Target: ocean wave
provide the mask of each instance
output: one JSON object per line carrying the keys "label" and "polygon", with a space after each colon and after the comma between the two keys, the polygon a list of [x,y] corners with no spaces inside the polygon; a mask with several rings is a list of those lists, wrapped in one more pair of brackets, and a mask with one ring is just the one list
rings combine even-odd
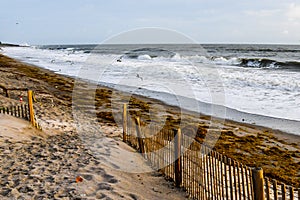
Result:
{"label": "ocean wave", "polygon": [[[202,55],[191,50],[192,54],[188,51],[182,51],[178,52],[154,46],[136,48],[132,50],[126,51],[127,46],[115,49],[110,46],[103,46],[95,48],[97,45],[51,45],[49,46],[43,46],[39,48],[44,49],[62,51],[66,52],[69,56],[70,53],[88,54],[92,53],[97,54],[114,55],[116,54],[121,55],[120,59],[147,60],[151,60],[154,62],[172,62],[186,63],[186,61],[193,63],[199,63],[222,66],[228,66],[252,68],[272,69],[276,70],[278,69],[296,71],[300,71],[300,61],[293,60],[298,57],[292,54],[286,60],[282,60],[283,56],[276,56],[279,52],[286,53],[291,53],[300,52],[300,48],[298,47],[288,48],[284,46],[273,47],[250,46],[241,48],[241,46],[233,47],[218,47],[218,49],[214,49],[213,53],[203,54]],[[257,57],[254,55],[267,55],[263,58]],[[228,51],[235,52],[230,55],[225,53]],[[267,53],[269,52],[276,52],[273,54]],[[132,46],[128,46],[128,48],[132,48]],[[221,55],[217,53],[221,51]],[[249,51],[252,53],[248,55]],[[247,52],[246,54],[242,52]]]}
{"label": "ocean wave", "polygon": [[145,55],[140,55],[138,56],[138,60],[151,60],[152,59],[150,55],[144,54]]}
{"label": "ocean wave", "polygon": [[139,59],[140,56],[142,56],[146,55],[150,57],[151,58],[163,57],[170,58],[171,58],[176,54],[170,51],[158,48],[138,48],[140,49],[135,49],[125,53],[124,57],[126,58],[135,59]]}
{"label": "ocean wave", "polygon": [[260,58],[242,58],[244,59],[240,59],[240,63],[239,66],[246,67],[264,68],[275,69],[287,69],[300,70],[300,62],[294,61],[285,61],[285,62],[273,60],[272,59]]}
{"label": "ocean wave", "polygon": [[178,53],[168,52],[170,51],[165,51],[165,52],[161,50],[159,51],[151,49],[138,49],[140,50],[131,51],[122,56],[122,58],[131,59],[144,60],[148,60],[155,59],[155,61],[167,61],[174,62],[172,61],[181,62],[188,61],[196,63],[200,63],[207,64],[225,66],[231,66],[251,68],[273,69],[300,70],[300,62],[296,61],[281,61],[273,59],[263,58],[250,58],[228,57],[219,56],[189,55],[182,55]]}
{"label": "ocean wave", "polygon": [[234,66],[252,68],[274,69],[278,69],[295,70],[299,71],[300,69],[300,62],[298,61],[281,61],[265,58],[246,58],[230,57],[228,58],[220,56],[221,57],[217,57],[211,56],[213,57],[203,56],[191,56],[193,57],[189,57],[185,58],[188,59],[192,61],[195,61],[199,63],[210,64],[226,66]]}

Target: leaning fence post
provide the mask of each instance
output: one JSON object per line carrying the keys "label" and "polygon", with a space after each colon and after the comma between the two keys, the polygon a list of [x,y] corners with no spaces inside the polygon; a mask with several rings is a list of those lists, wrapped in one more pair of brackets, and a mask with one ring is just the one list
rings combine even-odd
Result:
{"label": "leaning fence post", "polygon": [[34,126],[35,126],[34,110],[33,107],[33,94],[32,90],[28,90],[28,99],[29,111],[29,115],[31,116],[29,116],[31,124]]}
{"label": "leaning fence post", "polygon": [[182,182],[182,177],[181,160],[181,130],[179,129],[174,129],[174,134],[175,138],[174,139],[175,159],[175,183],[177,187],[181,187],[180,186]]}
{"label": "leaning fence post", "polygon": [[264,184],[263,169],[261,168],[256,168],[252,169],[253,188],[254,192],[254,200],[265,200],[264,189]]}
{"label": "leaning fence post", "polygon": [[124,103],[123,108],[123,142],[126,142],[127,140],[127,105],[128,104]]}
{"label": "leaning fence post", "polygon": [[139,117],[136,117],[135,119],[136,125],[136,129],[138,140],[139,147],[140,149],[140,153],[144,154],[145,152],[143,138],[140,127],[140,121]]}

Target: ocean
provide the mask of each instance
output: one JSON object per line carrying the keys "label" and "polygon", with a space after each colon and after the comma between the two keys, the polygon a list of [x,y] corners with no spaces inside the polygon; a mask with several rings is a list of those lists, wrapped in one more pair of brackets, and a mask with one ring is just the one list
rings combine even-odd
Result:
{"label": "ocean", "polygon": [[295,134],[300,135],[300,46],[293,45],[231,44],[139,44],[125,45],[108,44],[104,45],[49,45],[22,47],[8,47],[2,48],[2,53],[18,60],[52,70],[60,74],[82,78],[124,91],[162,100],[169,104],[176,105],[189,110],[246,123],[261,125]]}

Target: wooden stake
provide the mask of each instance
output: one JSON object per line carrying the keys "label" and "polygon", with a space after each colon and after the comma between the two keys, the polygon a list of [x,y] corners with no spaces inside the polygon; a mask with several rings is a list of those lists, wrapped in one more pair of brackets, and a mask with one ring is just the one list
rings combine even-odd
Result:
{"label": "wooden stake", "polygon": [[32,90],[28,90],[28,99],[29,111],[29,115],[31,116],[29,116],[31,124],[34,126],[35,126],[34,112],[33,103],[33,94]]}
{"label": "wooden stake", "polygon": [[127,104],[124,103],[123,108],[123,142],[126,142],[127,140]]}
{"label": "wooden stake", "polygon": [[140,121],[139,117],[137,117],[135,118],[136,124],[136,129],[138,140],[138,144],[140,149],[140,153],[144,154],[145,152],[144,146],[143,139],[140,127]]}
{"label": "wooden stake", "polygon": [[175,158],[175,182],[177,187],[181,187],[180,186],[182,182],[182,178],[181,161],[181,130],[179,129],[174,129],[174,133],[175,137],[174,140]]}
{"label": "wooden stake", "polygon": [[252,170],[253,187],[254,191],[254,200],[265,200],[264,189],[264,184],[263,169],[261,168],[256,168]]}

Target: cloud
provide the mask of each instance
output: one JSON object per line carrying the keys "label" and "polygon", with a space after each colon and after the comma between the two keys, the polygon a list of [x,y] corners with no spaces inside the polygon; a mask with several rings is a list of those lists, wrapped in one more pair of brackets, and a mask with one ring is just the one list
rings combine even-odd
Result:
{"label": "cloud", "polygon": [[289,31],[288,30],[284,30],[283,33],[283,34],[288,35],[289,33]]}
{"label": "cloud", "polygon": [[292,21],[296,20],[300,20],[300,5],[297,5],[293,3],[294,4],[290,4],[288,9],[287,12],[288,19]]}
{"label": "cloud", "polygon": [[258,17],[271,17],[278,14],[278,13],[282,11],[280,9],[266,10],[268,9],[264,9],[260,10],[247,10],[243,12],[247,15]]}

